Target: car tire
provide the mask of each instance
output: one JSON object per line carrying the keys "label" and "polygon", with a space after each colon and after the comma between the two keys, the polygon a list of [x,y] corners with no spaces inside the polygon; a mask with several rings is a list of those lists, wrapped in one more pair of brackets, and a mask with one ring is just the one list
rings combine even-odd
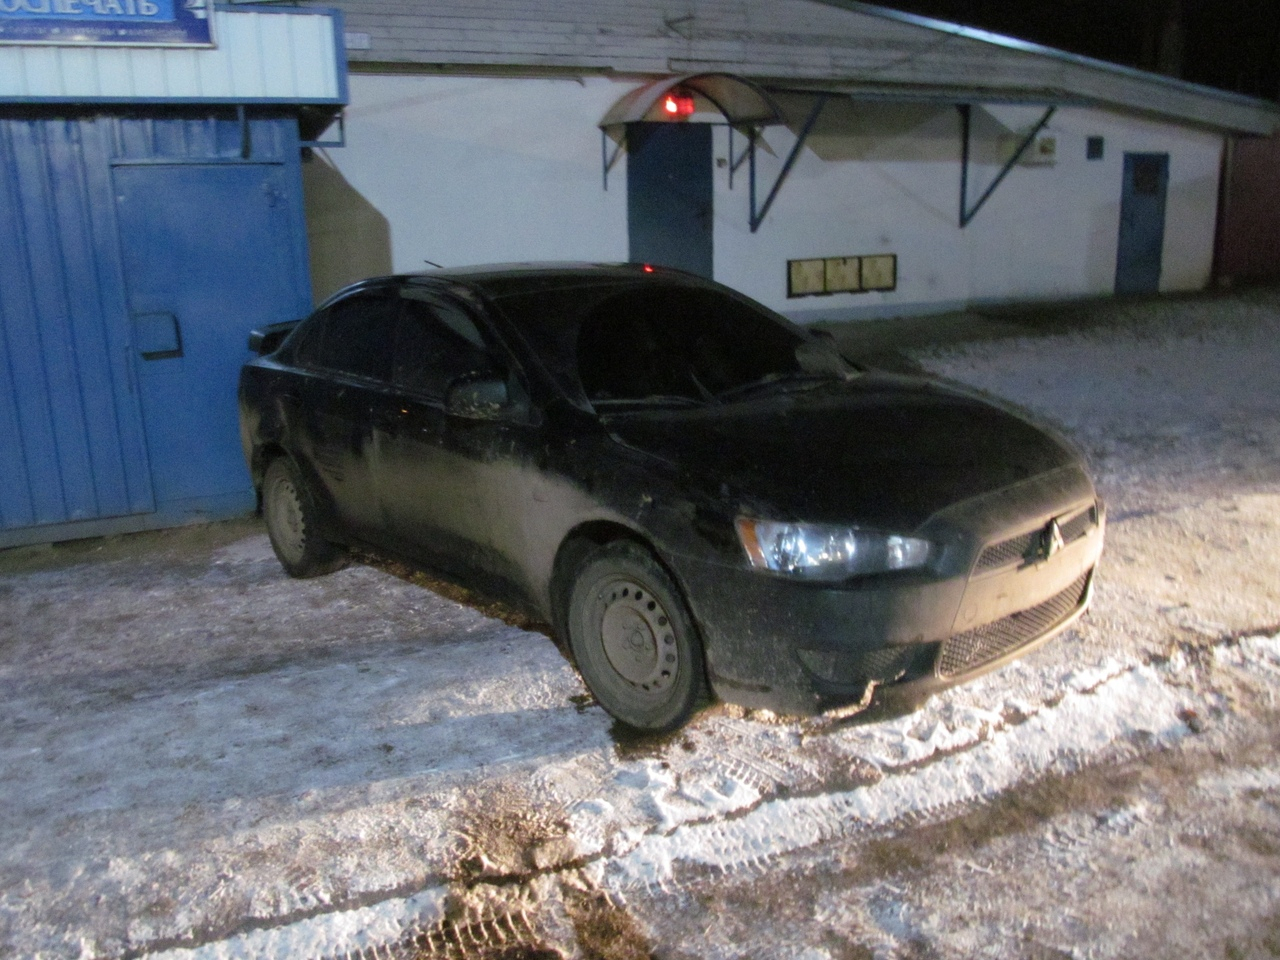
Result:
{"label": "car tire", "polygon": [[309,578],[333,572],[347,564],[346,548],[323,538],[319,533],[315,507],[294,463],[284,456],[272,460],[265,473],[262,491],[263,513],[272,547],[281,564],[289,575],[296,578]]}
{"label": "car tire", "polygon": [[580,565],[570,589],[566,621],[569,644],[578,667],[589,689],[603,708],[627,727],[646,733],[668,732],[685,724],[700,701],[705,690],[703,648],[691,616],[671,577],[649,552],[632,542],[614,541],[591,552]]}

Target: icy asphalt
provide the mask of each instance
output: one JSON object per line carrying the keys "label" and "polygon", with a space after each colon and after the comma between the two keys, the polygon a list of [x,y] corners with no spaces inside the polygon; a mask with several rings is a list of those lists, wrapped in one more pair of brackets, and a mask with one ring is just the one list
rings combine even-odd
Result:
{"label": "icy asphalt", "polygon": [[268,957],[633,958],[1074,957],[1267,956],[1280,954],[1280,717],[1280,291],[1226,295],[1076,306],[837,329],[848,349],[953,377],[1019,403],[1066,430],[1089,456],[1112,519],[1095,608],[1080,627],[1004,671],[941,697],[913,716],[853,726],[710,709],[678,736],[649,744],[620,741],[554,644],[534,626],[392,564],[363,563],[318,581],[285,578],[256,520],[0,553],[0,957]]}

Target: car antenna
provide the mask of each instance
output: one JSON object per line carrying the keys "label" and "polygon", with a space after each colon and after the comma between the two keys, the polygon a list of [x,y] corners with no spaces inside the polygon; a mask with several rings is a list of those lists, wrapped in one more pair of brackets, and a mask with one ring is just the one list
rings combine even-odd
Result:
{"label": "car antenna", "polygon": [[445,269],[443,266],[433,261],[424,259],[424,261],[427,265],[441,269]]}

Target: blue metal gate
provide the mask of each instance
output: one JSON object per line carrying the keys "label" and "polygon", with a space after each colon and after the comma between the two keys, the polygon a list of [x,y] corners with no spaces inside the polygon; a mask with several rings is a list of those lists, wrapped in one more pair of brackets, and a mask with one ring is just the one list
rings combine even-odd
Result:
{"label": "blue metal gate", "polygon": [[698,123],[636,122],[627,125],[628,230],[631,261],[677,267],[709,278],[713,277],[713,181],[711,125]]}
{"label": "blue metal gate", "polygon": [[1169,155],[1162,153],[1125,153],[1116,278],[1116,294],[1158,293],[1162,264]]}
{"label": "blue metal gate", "polygon": [[0,263],[0,533],[31,527],[150,512],[154,507],[140,408],[132,377],[124,293],[120,285],[103,130],[91,122],[0,119],[0,222],[6,226],[6,251]]}
{"label": "blue metal gate", "polygon": [[265,323],[302,316],[311,307],[296,121],[287,117],[242,118],[227,113],[194,117],[102,117],[79,119],[0,119],[0,221],[18,229],[0,270],[0,546],[171,525],[195,518],[229,516],[252,509],[255,499],[239,446],[235,387],[249,329]]}

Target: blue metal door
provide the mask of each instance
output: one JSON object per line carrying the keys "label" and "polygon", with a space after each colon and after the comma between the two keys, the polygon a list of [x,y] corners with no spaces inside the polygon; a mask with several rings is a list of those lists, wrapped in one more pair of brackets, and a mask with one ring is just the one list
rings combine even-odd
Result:
{"label": "blue metal door", "polygon": [[713,197],[711,125],[696,123],[639,122],[627,125],[627,165],[629,246],[631,261],[677,267],[708,278],[713,277]]}
{"label": "blue metal door", "polygon": [[299,290],[306,288],[308,278],[299,276],[286,167],[267,163],[160,164],[116,165],[113,172],[137,378],[140,388],[156,498],[162,506],[214,514],[253,507],[254,494],[240,446],[236,392],[240,365],[247,359],[246,334],[256,326],[297,316],[306,305],[299,302]]}
{"label": "blue metal door", "polygon": [[34,539],[15,531],[151,512],[154,508],[140,408],[132,377],[129,342],[112,219],[106,130],[92,120],[0,119],[0,219],[7,249],[0,259],[0,546]]}
{"label": "blue metal door", "polygon": [[1162,153],[1125,153],[1116,278],[1116,292],[1121,294],[1158,293],[1162,264],[1169,155]]}

